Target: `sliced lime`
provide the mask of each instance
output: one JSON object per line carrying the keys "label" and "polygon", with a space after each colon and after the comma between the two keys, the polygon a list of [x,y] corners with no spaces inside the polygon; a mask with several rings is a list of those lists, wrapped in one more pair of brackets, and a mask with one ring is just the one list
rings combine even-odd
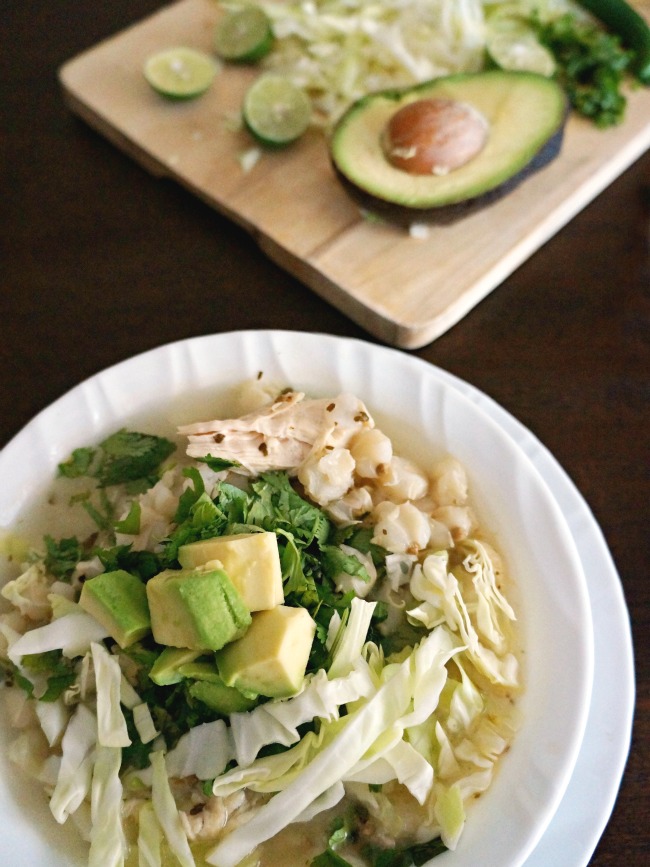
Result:
{"label": "sliced lime", "polygon": [[550,77],[554,74],[556,67],[555,61],[551,52],[537,40],[534,32],[528,28],[512,26],[513,27],[502,27],[488,34],[486,42],[486,49],[489,59],[500,68],[506,70],[531,72]]}
{"label": "sliced lime", "polygon": [[205,92],[212,83],[217,71],[217,65],[214,59],[203,52],[188,47],[176,47],[156,53],[147,59],[144,66],[144,76],[153,89],[165,97],[172,99],[188,99],[196,97]]}
{"label": "sliced lime", "polygon": [[246,92],[243,104],[243,118],[246,125],[253,135],[264,144],[278,146],[287,144],[299,138],[307,129],[311,120],[312,108],[310,100],[303,90],[292,83],[289,79],[273,74],[267,74],[257,79]]}
{"label": "sliced lime", "polygon": [[273,34],[270,20],[263,9],[253,4],[229,11],[216,25],[214,37],[214,47],[217,54],[225,60],[248,63],[258,61],[271,50],[273,43]]}

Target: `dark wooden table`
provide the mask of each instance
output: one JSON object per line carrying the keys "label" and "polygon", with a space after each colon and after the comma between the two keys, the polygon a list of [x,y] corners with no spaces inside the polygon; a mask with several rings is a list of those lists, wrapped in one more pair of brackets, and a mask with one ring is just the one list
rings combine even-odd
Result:
{"label": "dark wooden table", "polygon": [[[73,117],[63,106],[55,71],[66,60],[159,7],[157,0],[81,0],[75,4],[6,0],[2,7],[2,48],[0,52],[0,140],[2,147],[0,337],[0,446],[13,436],[32,416],[80,380],[131,355],[172,340],[235,329],[284,328],[372,339],[358,326],[267,260],[247,235],[173,184],[156,180]],[[636,652],[637,712],[631,753],[616,807],[591,862],[596,867],[648,864],[649,860],[650,708],[648,637],[650,605],[648,505],[650,370],[650,152],[645,155],[450,332],[414,354],[461,377],[493,397],[538,436],[574,479],[603,529],[619,571],[630,611]]]}

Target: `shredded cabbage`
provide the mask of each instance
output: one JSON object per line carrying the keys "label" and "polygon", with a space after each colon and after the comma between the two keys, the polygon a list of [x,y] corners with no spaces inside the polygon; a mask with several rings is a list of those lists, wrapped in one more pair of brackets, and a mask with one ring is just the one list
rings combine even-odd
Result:
{"label": "shredded cabbage", "polygon": [[496,587],[496,577],[484,548],[478,543],[473,543],[465,563],[469,564],[477,599],[477,613],[473,618],[470,608],[464,598],[459,580],[448,568],[449,556],[447,550],[428,555],[423,563],[415,566],[411,583],[411,593],[420,604],[408,611],[408,617],[413,622],[423,623],[429,630],[442,623],[448,623],[460,636],[467,646],[467,653],[476,667],[494,683],[514,687],[518,681],[518,667],[516,658],[510,653],[500,656],[482,642],[479,632],[487,631],[491,638],[501,634],[496,624],[500,615],[510,620],[514,619],[514,613]]}
{"label": "shredded cabbage", "polygon": [[235,752],[231,731],[222,720],[215,720],[192,728],[180,738],[177,744],[166,756],[167,771],[170,777],[183,778],[193,776],[203,780],[213,778],[222,773],[229,761],[234,757]]}
{"label": "shredded cabbage", "polygon": [[62,823],[80,806],[90,791],[95,748],[97,740],[97,727],[95,715],[84,705],[79,705],[71,719],[62,740],[62,754],[58,777],[50,801],[50,809],[58,823]]}
{"label": "shredded cabbage", "polygon": [[4,585],[0,591],[3,597],[13,604],[19,610],[21,614],[35,621],[46,619],[52,611],[48,597],[50,590],[50,579],[41,563],[34,563],[17,578]]}
{"label": "shredded cabbage", "polygon": [[[381,688],[355,711],[332,723],[323,723],[317,738],[305,736],[296,747],[280,755],[258,760],[246,768],[229,772],[214,781],[213,793],[218,794],[233,791],[230,785],[255,787],[266,782],[278,765],[284,766],[285,778],[276,775],[271,790],[278,793],[243,826],[232,831],[207,857],[207,862],[222,867],[235,867],[255,846],[279,832],[287,824],[295,820],[306,807],[338,782],[352,778],[367,763],[369,755],[380,762],[377,777],[371,782],[385,782],[386,764],[392,764],[396,776],[406,784],[412,779],[418,783],[414,790],[422,797],[422,767],[408,747],[393,750],[406,726],[423,721],[436,706],[447,676],[445,663],[461,649],[443,626],[431,632],[402,663],[384,667]],[[300,755],[301,768],[297,773],[290,763],[293,752]],[[429,787],[433,777],[430,773]]]}
{"label": "shredded cabbage", "polygon": [[357,661],[361,656],[362,649],[367,637],[376,602],[367,602],[355,596],[351,603],[348,620],[334,640],[332,651],[332,661],[328,670],[330,680],[347,675],[353,670]]}
{"label": "shredded cabbage", "polygon": [[161,854],[161,849],[163,838],[163,834],[151,802],[146,800],[140,809],[138,816],[138,845],[139,867],[162,867]]}
{"label": "shredded cabbage", "polygon": [[413,85],[442,75],[481,70],[485,61],[486,23],[490,16],[530,15],[534,10],[548,14],[565,10],[569,5],[567,0],[519,0],[515,2],[499,2],[495,0],[326,0],[294,0],[294,2],[261,2],[272,22],[277,45],[265,61],[267,67],[283,73],[310,93],[321,122],[328,126],[354,101],[373,91]]}
{"label": "shredded cabbage", "polygon": [[122,783],[120,777],[121,757],[122,753],[120,748],[98,745],[93,770],[91,792],[91,815],[92,823],[89,859],[89,867],[122,867],[126,852],[126,840],[122,822]]}
{"label": "shredded cabbage", "polygon": [[153,807],[157,820],[170,847],[182,867],[195,867],[195,862],[180,817],[168,779],[164,755],[162,751],[157,750],[151,753],[151,764],[153,771],[152,789],[151,796]]}
{"label": "shredded cabbage", "polygon": [[283,72],[312,95],[316,109],[327,122],[336,118],[350,103],[371,91],[413,84],[453,71],[480,69],[483,57],[483,10],[481,0],[383,0],[369,3],[365,0],[309,0],[305,2],[262,3],[271,19],[277,43],[267,62],[268,66]]}
{"label": "shredded cabbage", "polygon": [[50,746],[54,746],[58,744],[64,733],[68,724],[72,710],[65,703],[60,696],[56,701],[50,702],[37,702],[35,706],[35,711],[41,726]]}
{"label": "shredded cabbage", "polygon": [[67,614],[44,625],[28,631],[10,645],[7,657],[18,666],[23,656],[61,649],[65,657],[72,658],[83,655],[90,649],[91,643],[106,638],[108,634],[102,625],[77,605],[75,612]]}
{"label": "shredded cabbage", "polygon": [[126,722],[120,706],[121,681],[122,676],[118,660],[109,654],[103,645],[94,642],[91,646],[97,693],[97,714],[98,742],[101,746],[110,747],[122,747],[131,745],[131,740],[128,734]]}

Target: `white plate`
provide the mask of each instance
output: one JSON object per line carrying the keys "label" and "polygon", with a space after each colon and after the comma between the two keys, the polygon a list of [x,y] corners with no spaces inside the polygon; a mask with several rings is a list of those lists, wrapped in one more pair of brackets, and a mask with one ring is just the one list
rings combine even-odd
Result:
{"label": "white plate", "polygon": [[[526,690],[521,702],[523,724],[490,789],[474,807],[458,848],[435,861],[461,867],[520,867],[532,853],[552,819],[569,784],[582,741],[589,708],[593,668],[593,638],[589,600],[581,562],[563,513],[527,453],[474,401],[463,394],[441,371],[404,353],[363,342],[295,332],[256,331],[207,336],[165,346],[108,369],[69,392],[33,420],[0,454],[0,525],[9,526],[32,496],[73,448],[105,436],[134,414],[146,414],[169,404],[177,417],[178,400],[198,391],[208,401],[210,390],[264,373],[265,378],[319,395],[349,390],[363,398],[382,426],[406,451],[419,457],[451,451],[467,466],[483,523],[496,535],[521,592],[517,603],[526,644]],[[52,823],[46,810],[24,812],[24,790],[33,798],[33,786],[8,786],[6,773],[0,783],[0,811],[12,818],[0,846],[16,867],[44,860],[53,867],[72,863],[68,842],[62,850],[42,826]]]}

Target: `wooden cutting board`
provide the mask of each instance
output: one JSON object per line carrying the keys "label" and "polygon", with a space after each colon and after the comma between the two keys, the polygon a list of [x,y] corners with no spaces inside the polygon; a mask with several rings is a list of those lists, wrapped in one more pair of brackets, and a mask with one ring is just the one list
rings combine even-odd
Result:
{"label": "wooden cutting board", "polygon": [[[268,256],[379,339],[407,350],[425,346],[451,327],[650,147],[650,88],[631,91],[625,123],[605,132],[576,117],[569,118],[561,157],[502,200],[452,225],[431,228],[426,239],[411,238],[405,230],[364,220],[334,177],[323,136],[315,130],[288,149],[265,154],[252,170],[243,172],[238,157],[252,145],[246,133],[231,129],[245,90],[257,71],[225,66],[208,94],[188,103],[168,102],[153,92],[141,75],[145,57],[160,49],[183,44],[211,51],[213,28],[219,12],[215,0],[180,0],[71,60],[59,72],[66,100],[73,111],[155,175],[171,177],[248,231]],[[650,0],[635,4],[650,19]]]}

